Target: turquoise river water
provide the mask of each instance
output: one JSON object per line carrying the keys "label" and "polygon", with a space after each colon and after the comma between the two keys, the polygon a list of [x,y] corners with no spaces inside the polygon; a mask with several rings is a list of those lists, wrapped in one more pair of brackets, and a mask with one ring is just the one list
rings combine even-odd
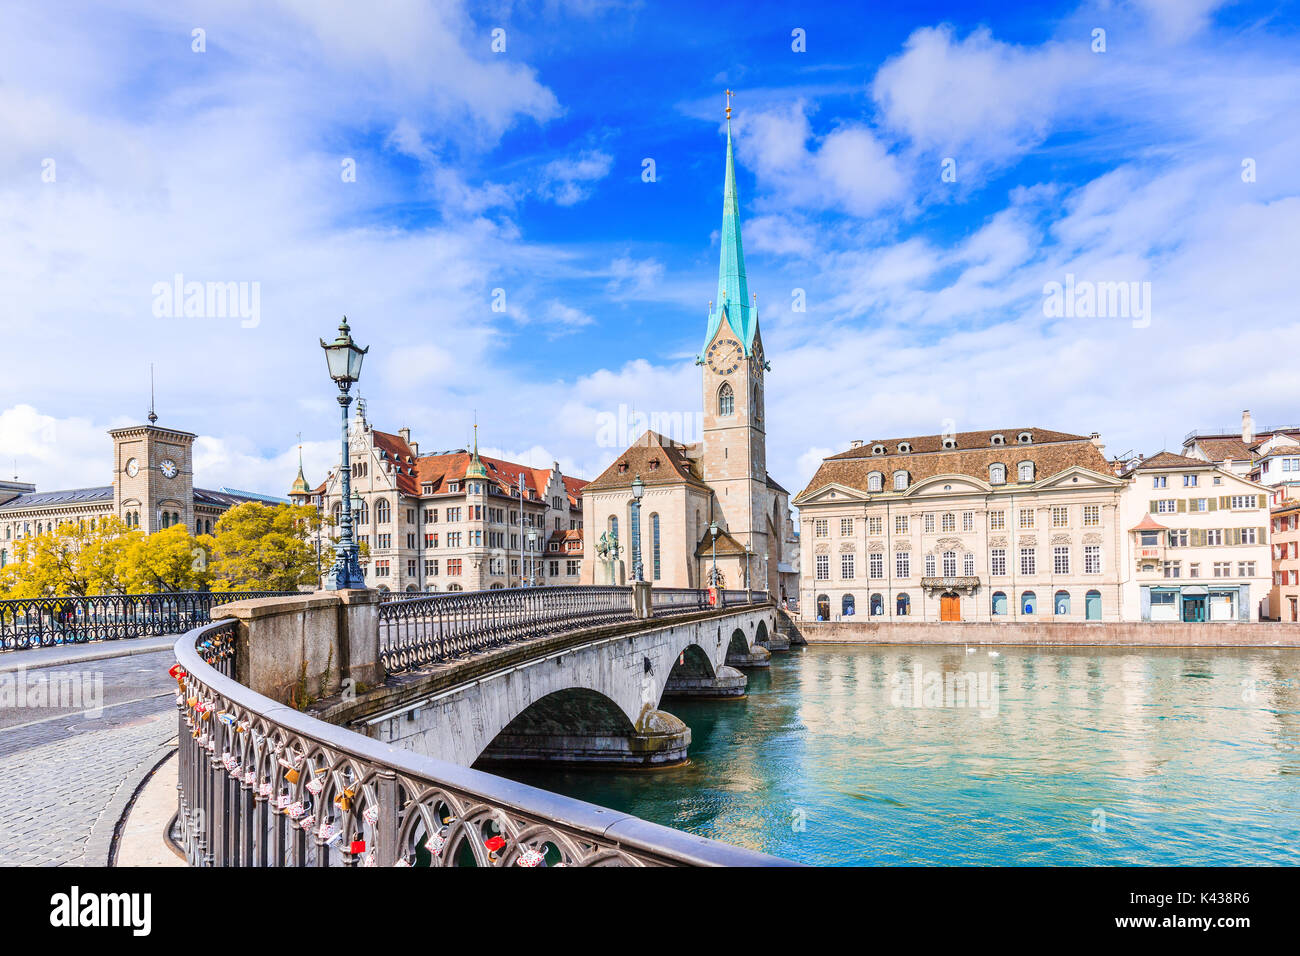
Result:
{"label": "turquoise river water", "polygon": [[862,647],[822,645],[775,655],[770,671],[748,670],[749,694],[739,701],[665,701],[661,706],[685,720],[694,734],[688,765],[653,771],[514,771],[514,778],[670,826],[810,864],[1190,865],[1300,864],[1300,651],[1281,649],[1018,648]]}

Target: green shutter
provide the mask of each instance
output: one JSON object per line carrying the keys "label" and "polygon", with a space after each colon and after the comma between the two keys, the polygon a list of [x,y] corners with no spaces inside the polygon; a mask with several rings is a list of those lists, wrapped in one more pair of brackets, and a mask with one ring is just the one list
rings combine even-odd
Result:
{"label": "green shutter", "polygon": [[1187,511],[1187,499],[1177,499],[1176,505],[1176,509],[1178,513],[1183,513]]}
{"label": "green shutter", "polygon": [[1259,504],[1258,505],[1259,508],[1267,508],[1267,496],[1263,494],[1259,494],[1258,497]]}
{"label": "green shutter", "polygon": [[1241,528],[1231,528],[1229,531],[1229,544],[1234,546],[1241,545]]}
{"label": "green shutter", "polygon": [[1267,527],[1260,527],[1257,531],[1257,544],[1263,544],[1267,542]]}
{"label": "green shutter", "polygon": [[1208,510],[1212,512],[1217,510],[1217,503],[1215,498],[1212,497],[1207,499]]}
{"label": "green shutter", "polygon": [[1157,513],[1158,507],[1158,501],[1153,499],[1149,501],[1149,508],[1148,513],[1153,515]]}
{"label": "green shutter", "polygon": [[1205,543],[1205,533],[1204,529],[1191,529],[1190,536],[1190,545],[1194,547],[1202,547]]}
{"label": "green shutter", "polygon": [[1230,510],[1230,496],[1220,496],[1219,501],[1219,507],[1225,510]]}

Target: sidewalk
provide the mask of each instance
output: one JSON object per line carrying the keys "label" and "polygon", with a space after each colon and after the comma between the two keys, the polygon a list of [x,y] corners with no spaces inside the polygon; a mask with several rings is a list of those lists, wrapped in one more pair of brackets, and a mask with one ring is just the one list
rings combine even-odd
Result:
{"label": "sidewalk", "polygon": [[0,673],[29,670],[157,652],[174,646],[178,636],[167,636],[129,638],[26,649],[18,649],[0,652]]}

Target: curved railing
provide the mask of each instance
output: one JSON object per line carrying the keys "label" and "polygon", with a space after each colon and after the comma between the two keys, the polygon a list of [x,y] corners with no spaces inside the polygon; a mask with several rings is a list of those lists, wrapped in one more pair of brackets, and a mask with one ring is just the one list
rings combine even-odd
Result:
{"label": "curved railing", "polygon": [[177,641],[178,678],[180,822],[187,861],[196,866],[391,866],[788,865],[786,861],[667,828],[627,815],[380,743],[361,734],[318,720],[256,693],[231,678],[237,623],[228,621],[202,626]]}
{"label": "curved railing", "polygon": [[169,592],[165,593],[52,597],[0,601],[0,648],[8,650],[128,638],[150,635],[180,634],[210,620],[212,607],[233,601],[254,598],[293,595],[298,591],[229,591],[225,592]]}

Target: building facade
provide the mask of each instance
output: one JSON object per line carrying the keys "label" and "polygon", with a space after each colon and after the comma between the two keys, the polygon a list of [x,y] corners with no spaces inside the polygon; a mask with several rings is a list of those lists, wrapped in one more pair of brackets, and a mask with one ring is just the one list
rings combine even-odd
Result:
{"label": "building facade", "polygon": [[149,533],[184,524],[196,534],[211,533],[219,517],[230,508],[250,500],[271,503],[284,500],[226,488],[212,490],[195,487],[193,465],[194,433],[158,426],[152,411],[149,424],[110,430],[113,446],[111,485],[40,493],[30,482],[0,482],[0,567],[10,561],[15,541],[72,523],[95,530],[106,517],[118,517],[128,526]]}
{"label": "building facade", "polygon": [[[756,303],[749,295],[741,236],[729,107],[718,294],[710,308],[702,351],[695,364],[702,366],[702,441],[688,443],[648,430],[584,489],[585,584],[620,583],[630,579],[633,566],[633,520],[637,514],[643,578],[664,587],[702,587],[712,582],[722,587],[765,589],[778,598],[794,597],[797,587],[797,537],[787,491],[767,474],[764,381],[770,365],[764,353]],[[638,509],[633,503],[633,486],[639,478],[645,490]]]}
{"label": "building facade", "polygon": [[[361,508],[353,511],[354,535],[365,548],[361,562],[367,586],[388,591],[473,591],[528,586],[579,584],[582,577],[582,519],[579,501],[585,481],[562,475],[557,464],[541,469],[480,455],[476,447],[422,455],[408,428],[393,434],[374,429],[365,417],[365,403],[360,401],[349,425],[349,460],[352,494],[361,498]],[[337,526],[341,508],[341,474],[337,467],[313,490],[300,469],[289,496],[296,502],[314,505]],[[333,549],[328,526],[317,543],[322,550]]]}
{"label": "building facade", "polygon": [[1300,490],[1293,484],[1275,486],[1270,493],[1270,533],[1272,586],[1269,593],[1267,616],[1273,621],[1300,622]]}
{"label": "building facade", "polygon": [[1128,474],[1129,487],[1124,497],[1123,520],[1126,531],[1124,619],[1136,621],[1256,621],[1268,616],[1268,599],[1272,578],[1269,538],[1269,497],[1266,488],[1220,465],[1205,460],[1163,452],[1136,465]]}
{"label": "building facade", "polygon": [[1112,474],[1097,435],[1081,436],[1030,427],[856,442],[848,451],[826,458],[807,487],[796,498],[802,525],[800,616],[807,620],[836,620],[854,616],[912,621],[1120,620],[1121,610],[1120,501],[1126,482]]}

